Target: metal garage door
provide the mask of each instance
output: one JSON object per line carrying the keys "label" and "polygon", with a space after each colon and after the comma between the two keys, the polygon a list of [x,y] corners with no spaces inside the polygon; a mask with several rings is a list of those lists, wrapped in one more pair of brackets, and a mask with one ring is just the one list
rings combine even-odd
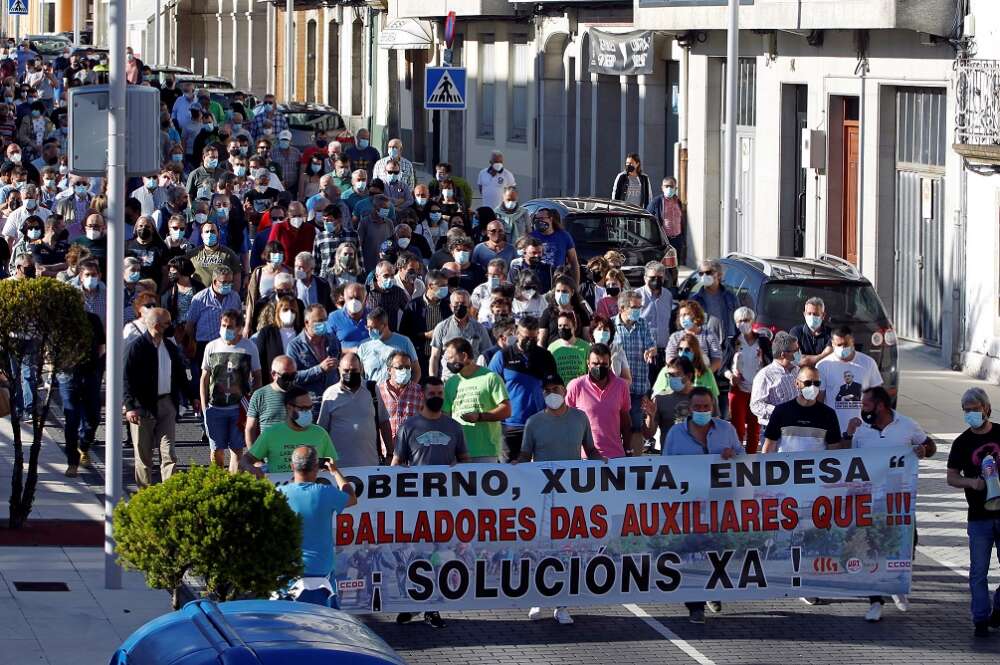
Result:
{"label": "metal garage door", "polygon": [[898,88],[896,98],[896,191],[895,224],[894,324],[900,337],[936,346],[941,344],[942,323],[941,318],[943,295],[943,247],[946,138],[946,94],[944,88]]}

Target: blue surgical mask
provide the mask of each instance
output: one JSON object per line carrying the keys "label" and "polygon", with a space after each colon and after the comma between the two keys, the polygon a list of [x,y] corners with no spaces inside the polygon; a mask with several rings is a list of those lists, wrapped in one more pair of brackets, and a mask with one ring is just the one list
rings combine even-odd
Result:
{"label": "blue surgical mask", "polygon": [[442,215],[440,212],[433,212],[429,214],[429,218],[431,221],[436,223],[441,221]]}
{"label": "blue surgical mask", "polygon": [[797,350],[793,355],[793,363],[797,365],[801,364],[802,355],[800,350]]}
{"label": "blue surgical mask", "polygon": [[370,143],[368,139],[363,139],[359,138],[357,141],[358,148],[363,150],[368,148]]}
{"label": "blue surgical mask", "polygon": [[396,147],[390,147],[389,150],[389,156],[394,159],[398,159],[400,155],[400,149]]}
{"label": "blue surgical mask", "polygon": [[283,263],[283,254],[271,252],[270,255],[270,263],[273,265],[277,265]]}
{"label": "blue surgical mask", "polygon": [[130,283],[134,283],[138,282],[141,278],[141,274],[138,272],[131,272],[126,277],[126,281]]}
{"label": "blue surgical mask", "polygon": [[454,257],[457,263],[463,265],[468,262],[469,262],[471,254],[468,250],[462,250],[455,252]]}
{"label": "blue surgical mask", "polygon": [[601,329],[603,330],[594,331],[593,335],[595,343],[606,344],[610,341],[611,335],[610,331]]}
{"label": "blue surgical mask", "polygon": [[712,419],[712,412],[695,411],[691,411],[691,421],[696,425],[700,426],[704,426],[708,424]]}
{"label": "blue surgical mask", "polygon": [[211,158],[206,160],[205,164],[206,168],[213,169],[218,167],[219,160],[216,158]]}
{"label": "blue surgical mask", "polygon": [[380,208],[378,211],[379,216],[384,219],[388,219],[390,216],[391,212],[390,208]]}
{"label": "blue surgical mask", "polygon": [[680,392],[684,387],[684,381],[683,377],[671,376],[669,378],[669,386],[672,392]]}
{"label": "blue surgical mask", "polygon": [[324,231],[327,233],[331,233],[335,232],[336,227],[334,222],[324,222]]}
{"label": "blue surgical mask", "polygon": [[694,357],[694,352],[690,349],[683,349],[679,351],[678,356],[685,358],[690,361],[693,361]]}
{"label": "blue surgical mask", "polygon": [[232,291],[233,287],[232,283],[224,283],[219,286],[219,290],[220,294],[225,295],[229,295]]}
{"label": "blue surgical mask", "polygon": [[641,316],[641,312],[638,308],[634,308],[629,310],[628,315],[629,320],[634,322],[639,320]]}
{"label": "blue surgical mask", "polygon": [[985,421],[984,414],[980,411],[964,412],[964,421],[970,428],[975,429],[981,428]]}
{"label": "blue surgical mask", "polygon": [[173,154],[172,153],[171,158],[173,162],[178,163],[182,162],[184,157],[183,154]]}
{"label": "blue surgical mask", "polygon": [[822,324],[822,317],[813,315],[805,315],[805,320],[809,328],[815,330],[819,329]]}
{"label": "blue surgical mask", "polygon": [[835,347],[835,352],[838,357],[846,361],[850,356],[853,350],[852,346],[843,346],[841,347]]}
{"label": "blue surgical mask", "polygon": [[378,340],[381,338],[381,334],[379,330],[375,329],[369,329],[368,333],[371,340]]}
{"label": "blue surgical mask", "polygon": [[392,287],[394,282],[393,278],[387,278],[380,281],[380,285],[383,290],[388,290]]}
{"label": "blue surgical mask", "polygon": [[209,232],[203,235],[202,238],[205,245],[211,247],[216,245],[218,241],[218,237],[216,233]]}
{"label": "blue surgical mask", "polygon": [[225,328],[220,328],[220,335],[224,340],[228,342],[232,342],[236,337],[237,333],[235,329]]}
{"label": "blue surgical mask", "polygon": [[295,417],[295,422],[299,427],[304,428],[309,427],[313,421],[312,411],[308,409],[298,411]]}
{"label": "blue surgical mask", "polygon": [[327,321],[320,321],[313,324],[313,335],[327,335]]}
{"label": "blue surgical mask", "polygon": [[680,322],[682,327],[686,330],[689,330],[695,327],[695,323],[691,317],[683,317]]}
{"label": "blue surgical mask", "polygon": [[570,293],[566,292],[556,292],[554,297],[556,304],[564,306],[570,304],[571,297]]}
{"label": "blue surgical mask", "polygon": [[439,300],[447,297],[449,292],[448,287],[443,285],[436,290],[436,295]]}

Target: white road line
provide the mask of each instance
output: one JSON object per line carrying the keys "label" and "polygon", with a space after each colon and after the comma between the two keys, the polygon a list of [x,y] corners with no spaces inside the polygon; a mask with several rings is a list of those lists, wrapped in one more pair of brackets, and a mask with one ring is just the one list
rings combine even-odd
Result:
{"label": "white road line", "polygon": [[701,665],[715,665],[714,661],[710,659],[692,646],[687,642],[661,623],[655,619],[639,606],[635,604],[624,604],[622,606],[635,616],[639,618],[651,628]]}

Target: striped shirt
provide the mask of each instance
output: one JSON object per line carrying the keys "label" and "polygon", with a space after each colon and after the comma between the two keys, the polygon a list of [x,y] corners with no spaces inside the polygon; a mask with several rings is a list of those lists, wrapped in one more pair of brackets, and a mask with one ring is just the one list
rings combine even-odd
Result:
{"label": "striped shirt", "polygon": [[326,279],[335,274],[333,270],[336,259],[336,251],[343,242],[351,242],[357,247],[359,242],[357,233],[342,226],[339,232],[331,232],[321,231],[317,232],[314,242],[313,255],[315,259],[317,272]]}
{"label": "striped shirt", "polygon": [[[720,343],[717,335],[706,327],[703,327],[700,333],[693,333],[698,340],[703,355],[709,362],[704,363],[708,365],[711,360],[721,360],[722,356]],[[670,335],[666,348],[665,356],[668,361],[677,357],[678,353],[678,346],[682,339],[689,333],[685,330],[679,330]]]}
{"label": "striped shirt", "polygon": [[768,423],[774,410],[778,405],[796,398],[798,394],[798,390],[795,384],[798,372],[797,366],[791,365],[786,369],[775,360],[758,372],[754,378],[751,391],[750,410],[758,419],[762,427]]}
{"label": "striped shirt", "polygon": [[620,317],[615,320],[616,329],[615,341],[620,344],[625,353],[626,358],[630,367],[635,369],[632,374],[632,384],[629,392],[634,395],[644,395],[650,391],[649,377],[644,356],[645,351],[655,347],[655,341],[645,320],[639,319],[630,328],[625,326]]}

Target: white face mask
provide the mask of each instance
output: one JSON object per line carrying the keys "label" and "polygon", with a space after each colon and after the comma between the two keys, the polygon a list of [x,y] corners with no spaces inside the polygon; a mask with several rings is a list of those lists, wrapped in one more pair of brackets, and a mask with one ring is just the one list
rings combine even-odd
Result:
{"label": "white face mask", "polygon": [[85,234],[88,239],[92,241],[96,241],[102,237],[102,232],[97,229],[86,229]]}
{"label": "white face mask", "polygon": [[304,218],[300,217],[291,217],[289,221],[292,227],[296,229],[300,228],[304,222]]}
{"label": "white face mask", "polygon": [[549,393],[545,395],[544,400],[546,407],[552,410],[557,410],[563,406],[565,400],[563,396],[557,393]]}
{"label": "white face mask", "polygon": [[698,278],[700,282],[703,287],[712,287],[715,283],[715,279],[713,275],[702,275]]}
{"label": "white face mask", "polygon": [[362,302],[359,299],[354,298],[348,299],[345,303],[345,308],[348,313],[353,314],[357,314],[362,310],[363,306]]}
{"label": "white face mask", "polygon": [[610,341],[611,333],[607,330],[596,330],[593,335],[595,343],[606,344]]}
{"label": "white face mask", "polygon": [[295,319],[295,313],[290,310],[285,310],[280,313],[279,318],[281,322],[284,327],[288,327],[292,326]]}
{"label": "white face mask", "polygon": [[741,322],[737,324],[739,329],[742,334],[749,334],[752,329],[752,322]]}
{"label": "white face mask", "polygon": [[820,391],[820,388],[813,386],[807,386],[802,389],[801,393],[804,398],[811,401],[816,399]]}

